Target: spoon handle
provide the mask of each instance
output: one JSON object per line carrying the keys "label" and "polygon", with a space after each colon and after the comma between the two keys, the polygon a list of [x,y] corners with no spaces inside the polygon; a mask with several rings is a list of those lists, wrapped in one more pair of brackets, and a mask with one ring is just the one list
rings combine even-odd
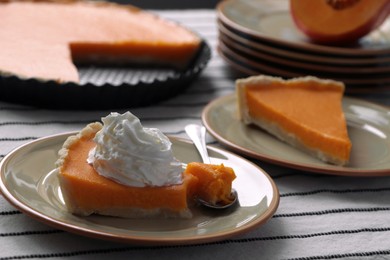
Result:
{"label": "spoon handle", "polygon": [[194,143],[202,159],[203,163],[211,164],[210,163],[210,159],[207,150],[205,138],[206,136],[206,128],[202,126],[193,124],[192,124],[185,126],[185,130],[187,134]]}

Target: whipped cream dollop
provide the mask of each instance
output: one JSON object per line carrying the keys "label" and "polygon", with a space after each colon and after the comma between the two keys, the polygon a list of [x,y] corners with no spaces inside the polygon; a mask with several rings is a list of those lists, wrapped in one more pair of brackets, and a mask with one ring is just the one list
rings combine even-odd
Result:
{"label": "whipped cream dollop", "polygon": [[153,128],[144,128],[141,124],[139,119],[130,112],[123,113],[125,114],[112,113],[106,117],[102,118],[103,128],[95,135],[94,140],[97,146],[90,150],[87,162],[91,164],[99,174],[127,186],[141,187],[150,186],[168,186],[182,183],[182,174],[183,170],[180,162],[174,156],[171,148],[172,144],[168,138],[159,129]]}

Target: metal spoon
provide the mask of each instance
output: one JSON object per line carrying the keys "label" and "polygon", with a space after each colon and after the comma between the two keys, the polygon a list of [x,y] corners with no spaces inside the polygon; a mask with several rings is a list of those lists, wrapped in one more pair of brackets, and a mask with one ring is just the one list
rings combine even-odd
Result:
{"label": "metal spoon", "polygon": [[[208,154],[207,149],[205,138],[206,134],[206,128],[203,126],[198,125],[194,124],[190,124],[185,127],[185,130],[187,134],[194,143],[202,159],[203,163],[211,164],[210,163],[210,158]],[[235,204],[237,200],[237,193],[233,188],[231,194],[232,200],[230,203],[226,204],[213,204],[198,198],[198,201],[203,205],[210,208],[217,209],[224,209],[229,207]]]}

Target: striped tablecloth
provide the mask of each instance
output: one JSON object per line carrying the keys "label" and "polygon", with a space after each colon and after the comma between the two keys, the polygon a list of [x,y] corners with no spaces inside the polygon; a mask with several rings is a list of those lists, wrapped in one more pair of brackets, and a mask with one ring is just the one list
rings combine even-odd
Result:
{"label": "striped tablecloth", "polygon": [[[81,259],[114,259],[118,258],[139,259],[314,259],[390,259],[390,177],[356,178],[312,174],[257,162],[274,180],[280,191],[280,205],[274,216],[264,225],[248,233],[223,241],[197,245],[167,246],[138,246],[104,241],[76,235],[52,228],[21,213],[0,196],[0,259],[54,259],[58,258]],[[166,134],[186,138],[183,127],[189,123],[201,123],[201,112],[206,104],[216,98],[234,92],[234,80],[237,76],[219,56],[215,50],[217,43],[216,15],[214,10],[180,11],[158,11],[162,16],[178,21],[196,31],[205,38],[213,49],[213,57],[207,68],[188,90],[176,97],[154,106],[132,109],[131,112],[138,116],[146,127],[158,127]],[[112,111],[56,111],[0,102],[0,159],[13,149],[25,143],[38,138],[53,134],[81,129],[86,123],[98,120]],[[390,105],[390,94],[383,93],[378,96],[374,94],[363,97],[382,104]],[[211,146],[219,144],[209,136],[208,142]]]}

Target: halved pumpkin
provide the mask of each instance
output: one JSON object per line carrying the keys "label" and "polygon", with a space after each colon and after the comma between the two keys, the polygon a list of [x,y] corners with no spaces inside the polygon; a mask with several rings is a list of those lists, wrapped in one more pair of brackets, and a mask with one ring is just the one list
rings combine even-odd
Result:
{"label": "halved pumpkin", "polygon": [[332,44],[352,43],[364,36],[382,24],[390,12],[390,0],[298,0],[290,0],[290,10],[294,21],[298,28],[312,40],[319,43]]}

